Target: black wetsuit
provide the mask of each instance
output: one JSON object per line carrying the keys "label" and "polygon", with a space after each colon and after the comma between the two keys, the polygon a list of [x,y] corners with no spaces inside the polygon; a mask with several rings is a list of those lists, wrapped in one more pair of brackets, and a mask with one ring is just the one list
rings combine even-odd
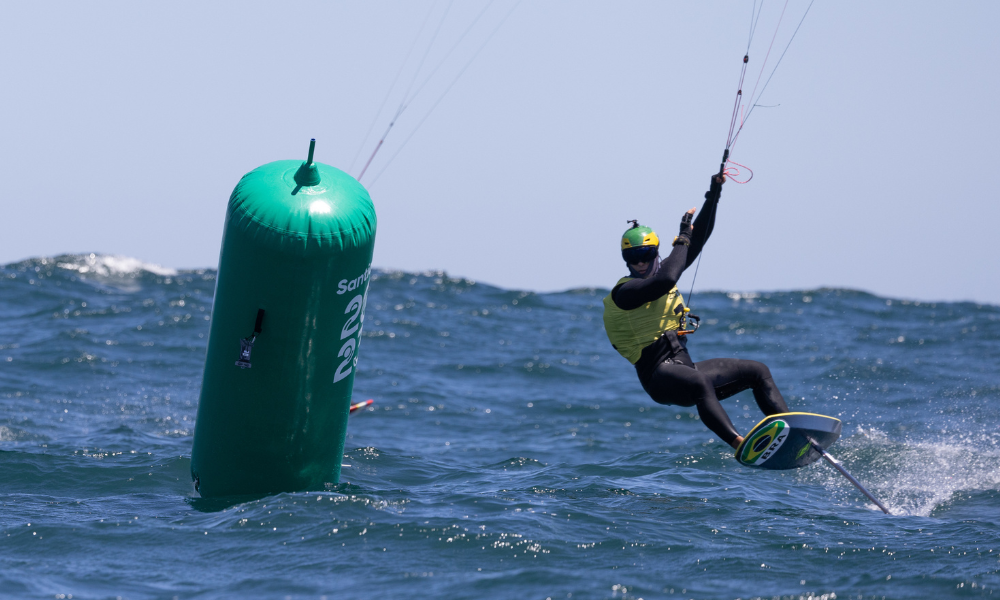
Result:
{"label": "black wetsuit", "polygon": [[[696,406],[703,422],[726,443],[731,444],[739,436],[719,401],[751,388],[758,405],[765,415],[787,412],[786,403],[773,381],[768,367],[760,362],[731,358],[711,359],[694,363],[686,350],[686,338],[669,331],[645,348],[635,366],[641,384],[652,399],[659,403],[689,407]],[[721,184],[714,178],[702,209],[693,224],[689,245],[679,244],[644,278],[636,278],[615,287],[610,294],[615,305],[624,310],[635,309],[670,292],[685,269],[695,261],[713,230],[718,201],[721,194]]]}

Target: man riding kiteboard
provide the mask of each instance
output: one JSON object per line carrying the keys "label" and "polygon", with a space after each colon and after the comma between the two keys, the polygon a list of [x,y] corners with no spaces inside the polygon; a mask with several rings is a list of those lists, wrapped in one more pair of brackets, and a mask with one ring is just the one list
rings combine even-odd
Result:
{"label": "man riding kiteboard", "polygon": [[766,365],[755,361],[720,357],[694,363],[686,350],[687,340],[683,327],[686,310],[676,284],[684,270],[695,261],[713,230],[717,207],[725,175],[713,175],[701,212],[691,225],[694,207],[685,214],[669,255],[659,261],[659,238],[653,230],[634,222],[621,238],[621,252],[629,270],[629,276],[621,278],[604,301],[604,322],[607,335],[614,348],[633,364],[644,390],[656,403],[688,407],[696,406],[700,417],[707,427],[735,449],[743,441],[719,401],[751,388],[759,407],[765,415],[788,413],[788,408]]}

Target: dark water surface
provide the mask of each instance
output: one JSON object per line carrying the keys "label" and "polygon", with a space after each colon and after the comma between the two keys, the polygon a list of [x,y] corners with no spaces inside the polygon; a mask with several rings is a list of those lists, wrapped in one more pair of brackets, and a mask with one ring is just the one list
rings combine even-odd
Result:
{"label": "dark water surface", "polygon": [[[792,409],[832,414],[844,420],[844,437],[830,450],[895,513],[885,517],[824,463],[785,473],[746,469],[687,409],[656,405],[644,395],[631,367],[607,344],[601,320],[603,289],[540,294],[505,290],[439,274],[378,273],[372,280],[355,399],[375,398],[372,408],[351,418],[341,484],[325,489],[224,503],[196,499],[190,481],[190,453],[215,280],[214,271],[170,271],[125,258],[83,255],[31,260],[0,267],[0,598],[378,598],[382,597],[501,598],[939,598],[1000,596],[1000,307],[967,303],[914,303],[840,289],[761,294],[705,293],[695,299],[704,324],[689,346],[695,360],[724,355],[766,361]],[[761,418],[749,392],[723,403],[742,432]]]}

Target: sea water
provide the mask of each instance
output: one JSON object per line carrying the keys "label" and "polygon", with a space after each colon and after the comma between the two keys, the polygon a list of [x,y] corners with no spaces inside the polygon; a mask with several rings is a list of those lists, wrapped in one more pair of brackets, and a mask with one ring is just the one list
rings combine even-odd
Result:
{"label": "sea water", "polygon": [[[542,294],[504,289],[441,273],[373,273],[355,386],[355,401],[374,398],[374,405],[351,417],[341,483],[301,492],[211,501],[196,497],[190,479],[190,455],[215,282],[213,270],[176,271],[114,256],[74,255],[25,261],[0,267],[0,597],[7,598],[616,598],[931,598],[1000,596],[1000,307],[970,303],[915,302],[838,289],[761,293],[697,293],[693,305],[703,324],[688,345],[694,360],[731,356],[767,363],[792,410],[830,414],[844,420],[843,436],[830,451],[893,512],[886,517],[824,462],[795,471],[775,472],[743,468],[699,420],[695,410],[654,404],[642,391],[632,367],[607,343],[601,319],[604,288]],[[762,416],[747,391],[723,402],[740,432],[747,432]]]}

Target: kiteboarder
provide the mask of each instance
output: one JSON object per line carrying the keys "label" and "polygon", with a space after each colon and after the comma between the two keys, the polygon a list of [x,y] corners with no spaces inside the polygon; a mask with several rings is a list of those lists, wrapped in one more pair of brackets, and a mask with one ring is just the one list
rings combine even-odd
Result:
{"label": "kiteboarder", "polygon": [[713,175],[701,212],[691,225],[694,207],[683,216],[679,233],[672,242],[672,250],[666,258],[659,260],[659,238],[653,230],[634,221],[621,240],[621,252],[630,274],[620,279],[604,301],[604,322],[607,335],[614,348],[633,364],[644,390],[656,403],[688,407],[696,406],[700,417],[707,427],[735,449],[743,441],[719,401],[751,388],[758,406],[765,415],[789,412],[766,364],[754,361],[732,358],[717,358],[693,362],[687,350],[687,337],[684,331],[686,308],[676,284],[684,270],[695,261],[712,232],[725,174]]}

